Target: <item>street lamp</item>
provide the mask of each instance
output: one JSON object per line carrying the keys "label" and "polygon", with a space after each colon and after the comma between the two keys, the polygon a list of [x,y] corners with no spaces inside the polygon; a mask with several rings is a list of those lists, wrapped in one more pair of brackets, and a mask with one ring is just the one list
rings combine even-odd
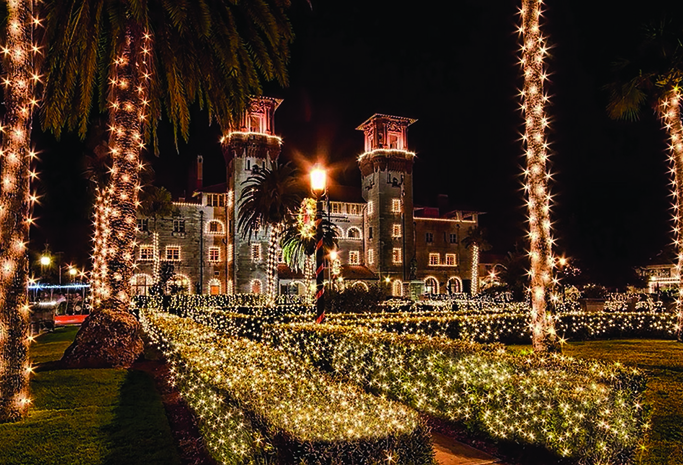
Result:
{"label": "street lamp", "polygon": [[322,323],[325,314],[324,307],[324,266],[323,261],[324,257],[323,244],[323,230],[322,226],[323,212],[323,199],[326,193],[326,171],[317,166],[310,172],[310,180],[311,190],[316,199],[316,292],[315,296],[316,300],[316,323]]}

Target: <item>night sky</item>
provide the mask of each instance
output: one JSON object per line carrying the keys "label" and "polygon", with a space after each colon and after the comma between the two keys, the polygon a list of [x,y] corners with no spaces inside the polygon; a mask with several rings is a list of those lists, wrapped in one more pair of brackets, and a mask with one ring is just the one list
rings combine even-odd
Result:
{"label": "night sky", "polygon": [[[362,133],[354,129],[374,113],[387,113],[419,119],[409,130],[409,147],[417,153],[414,196],[417,204],[435,204],[437,194],[448,194],[453,207],[484,211],[481,221],[497,254],[525,247],[522,178],[521,116],[517,94],[522,84],[517,60],[517,1],[505,0],[442,2],[424,2],[312,0],[312,11],[307,1],[295,0],[291,13],[296,39],[293,45],[288,88],[266,84],[265,94],[285,99],[276,115],[276,129],[285,141],[282,158],[304,166],[318,159],[333,167],[336,182],[346,185],[361,185],[356,158],[363,150]],[[663,16],[683,18],[683,2],[655,0],[645,2],[603,1],[548,0],[544,28],[552,47],[548,68],[551,74],[551,130],[554,207],[552,215],[558,253],[576,259],[585,276],[608,285],[622,285],[629,280],[634,266],[646,264],[670,243],[670,205],[664,133],[648,108],[639,122],[610,122],[605,110],[608,95],[602,88],[610,79],[610,63],[635,45],[641,23]],[[42,159],[40,189],[43,204],[37,207],[38,227],[32,234],[32,250],[42,250],[46,240],[53,251],[64,251],[64,259],[85,266],[89,250],[88,186],[81,176],[84,145],[74,135],[57,140],[36,130],[33,136]],[[156,173],[155,184],[165,186],[178,198],[191,190],[195,156],[201,153],[205,160],[205,184],[225,182],[225,167],[218,142],[220,129],[207,126],[207,116],[196,109],[189,144],[180,143],[177,153],[167,126],[161,124],[161,157],[148,157]]]}

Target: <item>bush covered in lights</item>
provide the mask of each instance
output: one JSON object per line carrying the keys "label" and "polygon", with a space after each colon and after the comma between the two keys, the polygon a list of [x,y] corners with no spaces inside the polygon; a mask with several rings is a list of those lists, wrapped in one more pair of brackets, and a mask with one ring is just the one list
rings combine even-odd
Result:
{"label": "bush covered in lights", "polygon": [[[531,337],[529,313],[497,313],[493,314],[431,314],[425,315],[403,314],[396,316],[373,317],[369,315],[354,319],[352,315],[330,315],[328,322],[349,325],[357,325],[400,334],[415,334],[485,342],[500,342],[512,344],[528,344]],[[671,313],[637,312],[603,312],[597,313],[573,312],[556,315],[555,331],[562,338],[575,341],[580,340],[615,338],[658,338],[667,339],[675,337],[676,315]]]}
{"label": "bush covered in lights", "polygon": [[421,411],[447,420],[460,422],[469,428],[497,439],[541,446],[556,454],[588,464],[628,463],[647,427],[641,402],[645,384],[644,378],[637,370],[595,362],[580,361],[559,355],[543,356],[509,354],[498,344],[482,346],[476,343],[412,335],[400,335],[357,328],[329,325],[297,324],[270,328],[268,341],[320,367],[333,371],[377,394],[385,395]]}
{"label": "bush covered in lights", "polygon": [[371,463],[432,464],[433,456],[429,433],[415,412],[405,406],[367,394],[355,387],[339,382],[289,354],[248,340],[228,337],[189,319],[143,308],[141,315],[144,328],[168,359],[174,376],[184,396],[197,412],[208,444],[218,460],[229,464],[264,463],[328,464]]}

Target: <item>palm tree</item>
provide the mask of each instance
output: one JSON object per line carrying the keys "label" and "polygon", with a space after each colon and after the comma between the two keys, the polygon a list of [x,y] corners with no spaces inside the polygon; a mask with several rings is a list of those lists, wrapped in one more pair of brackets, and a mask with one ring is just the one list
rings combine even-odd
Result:
{"label": "palm tree", "polygon": [[34,108],[37,104],[35,86],[41,79],[35,60],[39,49],[34,41],[34,16],[32,0],[17,0],[6,3],[6,15],[4,19],[2,63],[4,87],[4,113],[2,125],[2,140],[0,150],[3,156],[0,166],[0,259],[1,266],[0,273],[0,422],[19,420],[28,411],[28,378],[29,368],[27,350],[28,322],[29,310],[26,284],[28,277],[28,257],[26,247],[31,220],[30,214],[34,197],[30,193],[31,166],[34,156],[30,145],[31,123]]}
{"label": "palm tree", "polygon": [[243,183],[244,187],[239,200],[238,228],[243,238],[251,239],[262,228],[269,227],[269,248],[267,268],[267,294],[271,296],[275,294],[275,275],[277,263],[277,249],[282,229],[290,221],[301,203],[302,197],[302,189],[296,177],[297,170],[288,162],[280,166],[275,160],[270,168],[266,167],[255,172]]}
{"label": "palm tree", "polygon": [[141,192],[140,197],[140,205],[138,211],[144,216],[153,220],[153,226],[152,230],[153,240],[153,252],[154,256],[153,267],[153,278],[155,285],[158,285],[160,278],[160,260],[158,246],[158,231],[157,222],[159,218],[169,217],[174,213],[175,209],[170,192],[162,187],[151,186]]}
{"label": "palm tree", "polygon": [[657,23],[647,25],[644,29],[643,40],[631,58],[619,60],[614,66],[615,78],[607,87],[610,92],[610,100],[607,109],[610,117],[616,119],[637,120],[642,109],[647,103],[651,104],[660,120],[669,138],[669,150],[674,199],[674,241],[678,254],[676,267],[679,277],[679,296],[676,303],[678,319],[677,326],[677,340],[683,343],[683,238],[680,234],[683,230],[683,127],[681,120],[681,82],[683,78],[683,28],[665,19]]}
{"label": "palm tree", "polygon": [[477,226],[469,230],[467,236],[462,240],[467,249],[472,248],[471,279],[471,295],[477,295],[479,291],[479,277],[478,273],[479,267],[479,255],[480,251],[485,251],[490,250],[491,247],[485,238],[486,234],[486,229]]}
{"label": "palm tree", "polygon": [[189,105],[195,101],[208,110],[209,116],[226,128],[245,107],[251,93],[260,93],[260,78],[276,79],[285,84],[291,29],[284,13],[285,1],[230,2],[223,0],[172,1],[114,0],[52,0],[47,2],[49,39],[53,59],[48,70],[47,104],[42,115],[43,126],[59,135],[64,128],[85,134],[94,97],[98,93],[100,110],[108,112],[110,133],[109,148],[113,157],[111,180],[106,192],[108,207],[101,221],[108,225],[103,250],[104,263],[101,272],[105,279],[95,282],[99,303],[115,310],[126,310],[129,298],[135,240],[135,211],[138,205],[140,154],[146,141],[151,141],[156,151],[156,127],[163,106],[174,128],[175,137],[189,135]]}
{"label": "palm tree", "polygon": [[550,197],[547,184],[548,175],[547,170],[548,146],[545,136],[545,129],[549,123],[543,109],[548,99],[544,92],[544,82],[547,78],[543,60],[547,52],[544,36],[541,32],[540,22],[542,0],[522,0],[521,16],[522,24],[519,30],[522,43],[521,49],[522,53],[521,63],[524,74],[524,87],[522,92],[525,121],[525,132],[523,137],[526,155],[526,187],[529,216],[531,298],[532,306],[531,314],[532,340],[534,350],[540,352],[559,349],[554,328],[554,321],[549,311],[549,293],[553,280],[553,271],[552,240],[550,228]]}

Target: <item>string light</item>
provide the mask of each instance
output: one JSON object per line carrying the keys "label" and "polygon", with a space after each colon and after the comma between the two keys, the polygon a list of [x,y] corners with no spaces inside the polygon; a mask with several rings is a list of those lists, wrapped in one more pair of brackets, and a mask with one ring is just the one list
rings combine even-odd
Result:
{"label": "string light", "polygon": [[673,206],[673,222],[674,244],[678,254],[675,266],[675,273],[677,277],[678,295],[676,300],[677,320],[677,339],[683,342],[683,240],[681,234],[683,227],[683,218],[681,208],[683,201],[683,125],[680,110],[681,98],[679,86],[675,86],[665,93],[658,107],[658,113],[670,137],[669,146],[669,159],[671,167]]}
{"label": "string light", "polygon": [[532,305],[532,338],[534,350],[542,352],[556,348],[556,341],[552,329],[553,321],[547,304],[552,277],[553,256],[549,214],[551,198],[547,186],[547,181],[549,177],[547,173],[548,145],[545,138],[545,130],[548,125],[548,119],[545,115],[544,107],[549,98],[544,94],[544,80],[548,79],[544,67],[544,58],[547,53],[545,42],[540,30],[540,21],[542,0],[523,0],[520,12],[522,23],[520,27],[522,57],[520,61],[524,76],[524,88],[521,94],[523,102],[522,107],[525,117],[525,133],[523,137],[526,152],[525,189],[528,197],[530,250],[529,254],[531,262],[530,275],[530,290]]}
{"label": "string light", "polygon": [[7,42],[2,46],[3,58],[5,112],[2,125],[2,138],[0,172],[2,187],[0,195],[0,260],[2,272],[0,276],[0,422],[17,420],[26,414],[30,403],[28,392],[28,320],[29,314],[26,287],[28,280],[28,263],[24,246],[28,241],[28,233],[31,220],[32,199],[37,199],[36,195],[30,192],[31,164],[35,157],[30,145],[31,117],[36,103],[35,86],[41,79],[35,64],[35,55],[40,52],[33,42],[34,25],[33,0],[12,0],[7,3]]}

